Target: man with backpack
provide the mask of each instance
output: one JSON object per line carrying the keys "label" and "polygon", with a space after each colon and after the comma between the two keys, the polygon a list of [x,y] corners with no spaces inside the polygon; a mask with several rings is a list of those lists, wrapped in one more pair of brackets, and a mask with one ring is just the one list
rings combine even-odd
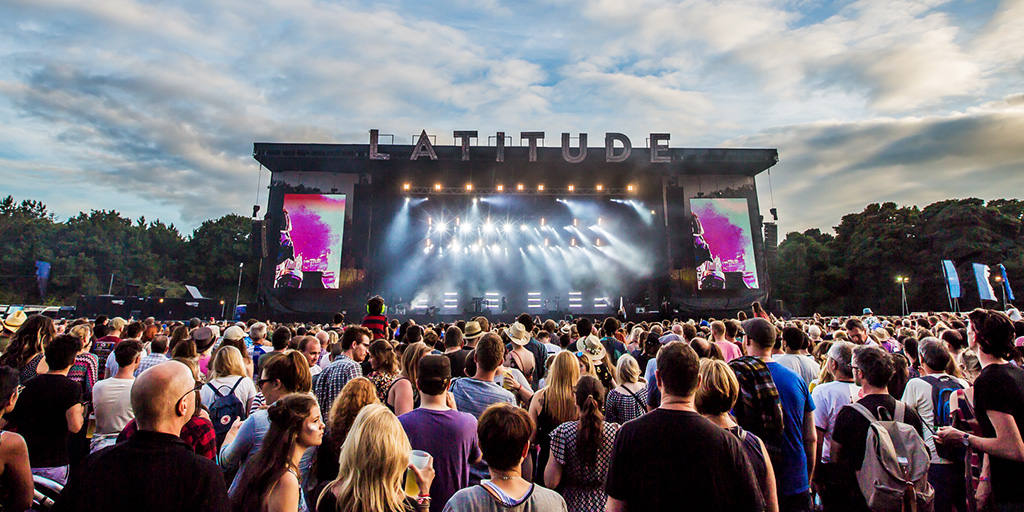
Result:
{"label": "man with backpack", "polygon": [[918,347],[921,377],[910,379],[903,394],[902,401],[919,415],[925,426],[924,441],[931,453],[931,459],[928,479],[936,493],[936,512],[947,512],[954,510],[966,512],[965,473],[964,463],[965,449],[961,444],[936,444],[933,437],[939,427],[951,426],[950,397],[958,391],[969,386],[966,381],[946,374],[945,369],[951,361],[951,356],[941,339],[928,337],[921,340]]}
{"label": "man with backpack", "polygon": [[[850,484],[850,489],[843,489],[849,498],[842,501],[848,511],[901,512],[908,479],[913,482],[915,490],[920,489],[920,495],[926,501],[932,491],[927,482],[929,459],[923,440],[922,422],[917,413],[888,394],[887,385],[895,372],[895,366],[891,355],[878,346],[860,346],[854,352],[852,365],[856,384],[861,386],[863,397],[852,405],[845,406],[837,416],[832,438],[831,457],[841,475],[835,480]],[[904,478],[904,470],[909,470],[909,478]],[[885,487],[893,491],[886,494]]]}

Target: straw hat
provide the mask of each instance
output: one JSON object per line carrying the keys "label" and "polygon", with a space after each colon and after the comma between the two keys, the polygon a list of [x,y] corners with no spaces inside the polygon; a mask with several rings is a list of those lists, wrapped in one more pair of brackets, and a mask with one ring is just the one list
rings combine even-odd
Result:
{"label": "straw hat", "polygon": [[2,321],[3,327],[11,331],[17,331],[26,320],[28,315],[22,310],[17,310],[9,315]]}
{"label": "straw hat", "polygon": [[591,334],[585,338],[581,338],[577,341],[576,346],[577,350],[587,355],[593,363],[602,361],[605,355],[606,349],[597,336]]}
{"label": "straw hat", "polygon": [[465,339],[474,339],[479,337],[485,334],[479,322],[475,321],[470,321],[466,323],[465,330],[463,337]]}
{"label": "straw hat", "polygon": [[519,346],[524,346],[528,344],[531,338],[530,334],[522,323],[518,322],[514,322],[510,327],[506,329],[506,333],[513,343]]}

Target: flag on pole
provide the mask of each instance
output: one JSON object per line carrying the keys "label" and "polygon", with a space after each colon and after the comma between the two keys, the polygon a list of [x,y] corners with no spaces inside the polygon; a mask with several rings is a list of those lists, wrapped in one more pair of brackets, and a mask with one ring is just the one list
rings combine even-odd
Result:
{"label": "flag on pole", "polygon": [[942,260],[945,275],[947,282],[947,287],[951,298],[962,298],[958,275],[955,266],[951,260]]}
{"label": "flag on pole", "polygon": [[1007,300],[1011,301],[1015,300],[1015,298],[1009,283],[1007,275],[1005,266],[1001,264],[997,267],[999,267],[1002,277],[1003,285],[1005,288],[1006,296]]}
{"label": "flag on pole", "polygon": [[995,296],[995,292],[989,281],[990,275],[990,270],[989,266],[977,263],[973,263],[973,266],[978,288],[979,295],[982,300],[988,300],[993,301],[997,300]]}
{"label": "flag on pole", "polygon": [[50,275],[51,265],[49,262],[40,261],[36,261],[35,264],[37,270],[36,271],[37,282],[40,296],[43,299],[45,299]]}

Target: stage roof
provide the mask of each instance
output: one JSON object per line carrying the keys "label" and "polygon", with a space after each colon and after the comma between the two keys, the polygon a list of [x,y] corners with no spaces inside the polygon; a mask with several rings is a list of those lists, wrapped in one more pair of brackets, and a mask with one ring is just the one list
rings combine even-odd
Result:
{"label": "stage roof", "polygon": [[[669,148],[662,150],[672,158],[669,163],[650,163],[650,148],[633,148],[629,158],[623,162],[606,162],[606,147],[587,147],[587,158],[581,163],[570,163],[564,160],[561,147],[537,147],[537,162],[528,161],[529,148],[525,146],[505,146],[504,162],[495,162],[497,149],[493,146],[471,146],[469,160],[462,160],[462,146],[433,146],[437,156],[436,164],[452,170],[464,169],[469,170],[540,167],[552,172],[562,169],[599,168],[610,172],[620,165],[623,170],[641,170],[669,175],[733,175],[754,176],[778,163],[778,149],[686,148]],[[431,161],[426,155],[416,160],[409,160],[416,146],[381,144],[378,149],[379,153],[391,155],[389,160],[370,160],[370,144],[254,143],[254,158],[272,172],[320,172],[373,174],[394,171],[410,170]],[[578,153],[574,147],[571,154]]]}

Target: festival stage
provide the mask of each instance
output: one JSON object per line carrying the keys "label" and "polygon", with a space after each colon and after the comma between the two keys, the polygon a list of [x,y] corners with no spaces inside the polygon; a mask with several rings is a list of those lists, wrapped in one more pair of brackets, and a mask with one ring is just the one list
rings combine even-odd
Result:
{"label": "festival stage", "polygon": [[502,319],[526,311],[550,318],[625,314],[627,318],[654,318],[731,313],[767,296],[768,279],[764,232],[774,241],[774,224],[764,222],[758,206],[755,177],[779,161],[776,149],[701,149],[669,147],[669,134],[644,134],[645,147],[634,147],[624,134],[605,134],[605,147],[587,147],[585,138],[562,134],[560,147],[544,147],[542,132],[522,132],[517,145],[511,136],[454,132],[461,145],[437,146],[426,133],[402,146],[372,129],[369,144],[254,143],[254,158],[272,172],[267,213],[253,224],[260,270],[256,317],[280,319],[320,319],[340,310],[361,318],[366,298],[379,293],[387,303],[389,316],[439,321],[479,314]]}

